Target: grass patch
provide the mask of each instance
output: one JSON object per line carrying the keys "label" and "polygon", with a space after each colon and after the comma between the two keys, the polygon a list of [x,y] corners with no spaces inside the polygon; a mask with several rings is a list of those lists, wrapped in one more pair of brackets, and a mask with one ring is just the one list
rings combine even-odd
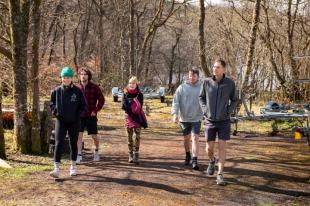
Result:
{"label": "grass patch", "polygon": [[271,203],[263,203],[259,204],[259,206],[275,206],[275,204]]}
{"label": "grass patch", "polygon": [[4,168],[0,168],[0,179],[20,179],[25,177],[30,174],[38,172],[47,171],[51,170],[52,169],[52,165],[49,166],[45,165],[32,165],[30,166],[25,167],[7,168],[9,169]]}

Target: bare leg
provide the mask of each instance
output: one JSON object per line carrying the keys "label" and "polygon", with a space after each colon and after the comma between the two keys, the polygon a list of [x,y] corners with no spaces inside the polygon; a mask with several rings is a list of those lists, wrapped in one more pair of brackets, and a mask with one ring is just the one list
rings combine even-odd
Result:
{"label": "bare leg", "polygon": [[192,134],[192,156],[194,157],[198,157],[199,151],[199,135],[197,134]]}
{"label": "bare leg", "polygon": [[218,174],[222,174],[224,169],[224,166],[226,158],[226,141],[224,140],[219,140],[218,145],[219,143],[219,155]]}
{"label": "bare leg", "polygon": [[209,141],[208,143],[207,141],[206,147],[206,151],[210,160],[214,160],[214,149],[215,141]]}
{"label": "bare leg", "polygon": [[191,141],[190,137],[192,137],[190,135],[186,135],[185,137],[184,135],[184,144],[185,152],[190,152],[190,139]]}
{"label": "bare leg", "polygon": [[78,143],[77,141],[78,150],[78,154],[82,154],[82,148],[83,136],[83,132],[79,132]]}
{"label": "bare leg", "polygon": [[96,147],[94,148],[99,150],[99,140],[96,134],[94,134],[93,136],[92,134],[92,138],[95,146]]}

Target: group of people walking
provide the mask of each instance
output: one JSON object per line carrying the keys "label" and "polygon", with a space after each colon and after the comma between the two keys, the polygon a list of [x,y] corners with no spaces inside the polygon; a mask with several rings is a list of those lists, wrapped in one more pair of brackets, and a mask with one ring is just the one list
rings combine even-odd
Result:
{"label": "group of people walking", "polygon": [[[206,149],[209,158],[209,162],[207,170],[208,175],[214,175],[216,160],[214,153],[214,149],[216,138],[218,136],[218,150],[219,148],[218,168],[216,182],[220,185],[225,185],[223,173],[226,156],[226,141],[230,139],[230,116],[236,107],[237,101],[234,81],[225,75],[226,69],[226,65],[225,61],[221,59],[217,59],[214,63],[212,77],[207,78],[201,82],[199,78],[199,69],[194,67],[190,68],[188,74],[188,80],[179,86],[174,95],[172,107],[173,122],[180,125],[184,137],[185,159],[185,165],[191,165],[194,170],[199,170],[198,160],[199,152],[199,139],[202,121],[204,120],[205,127]],[[80,78],[77,84],[73,83],[74,72],[70,67],[64,67],[61,72],[62,84],[53,90],[51,97],[51,101],[50,105],[52,113],[56,118],[55,129],[55,137],[54,168],[50,175],[55,178],[59,178],[60,174],[60,162],[65,138],[68,132],[70,142],[71,156],[70,176],[77,176],[77,164],[82,161],[82,149],[83,135],[85,128],[92,138],[95,146],[94,153],[94,161],[99,161],[100,159],[97,118],[97,114],[102,108],[105,102],[105,99],[99,87],[91,81],[92,77],[91,71],[83,67],[79,72]],[[141,129],[149,127],[143,109],[143,95],[139,88],[139,80],[135,77],[131,77],[128,84],[124,90],[124,94],[122,100],[122,109],[125,113],[125,124],[128,140],[129,163],[139,164],[139,153],[141,133]]]}

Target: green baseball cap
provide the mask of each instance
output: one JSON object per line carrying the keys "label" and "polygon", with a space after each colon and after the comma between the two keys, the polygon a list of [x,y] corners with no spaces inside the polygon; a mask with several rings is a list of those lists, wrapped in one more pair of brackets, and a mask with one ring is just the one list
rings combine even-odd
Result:
{"label": "green baseball cap", "polygon": [[73,70],[69,67],[64,67],[61,72],[61,77],[71,77],[72,78],[74,74]]}

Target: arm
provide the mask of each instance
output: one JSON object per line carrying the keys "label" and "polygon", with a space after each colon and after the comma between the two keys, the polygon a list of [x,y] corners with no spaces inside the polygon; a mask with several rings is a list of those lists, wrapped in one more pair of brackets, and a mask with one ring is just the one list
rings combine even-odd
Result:
{"label": "arm", "polygon": [[125,93],[124,92],[122,99],[122,110],[123,110],[128,113],[130,109],[129,110],[129,105],[128,100]]}
{"label": "arm", "polygon": [[83,92],[80,90],[81,101],[80,102],[80,113],[85,112],[83,111],[87,111],[87,106],[86,99]]}
{"label": "arm", "polygon": [[100,88],[97,86],[96,89],[96,96],[98,97],[98,101],[96,106],[95,111],[97,113],[101,110],[105,102],[105,99]]}
{"label": "arm", "polygon": [[142,93],[141,92],[137,95],[139,96],[137,97],[141,105],[141,107],[143,107],[144,99],[144,97]]}
{"label": "arm", "polygon": [[232,84],[233,88],[230,95],[230,103],[228,107],[228,113],[231,114],[233,113],[238,103],[238,100],[236,90],[235,84],[233,81]]}
{"label": "arm", "polygon": [[174,115],[178,116],[179,115],[180,105],[179,107],[180,103],[181,87],[182,86],[179,86],[176,91],[173,98],[172,106],[171,110],[171,114]]}
{"label": "arm", "polygon": [[201,88],[199,98],[200,105],[202,109],[203,113],[205,113],[206,109],[206,89],[205,84],[207,84],[207,83],[206,79],[201,85]]}
{"label": "arm", "polygon": [[56,101],[56,90],[55,90],[51,93],[50,108],[50,109],[53,115],[56,115],[57,114]]}

